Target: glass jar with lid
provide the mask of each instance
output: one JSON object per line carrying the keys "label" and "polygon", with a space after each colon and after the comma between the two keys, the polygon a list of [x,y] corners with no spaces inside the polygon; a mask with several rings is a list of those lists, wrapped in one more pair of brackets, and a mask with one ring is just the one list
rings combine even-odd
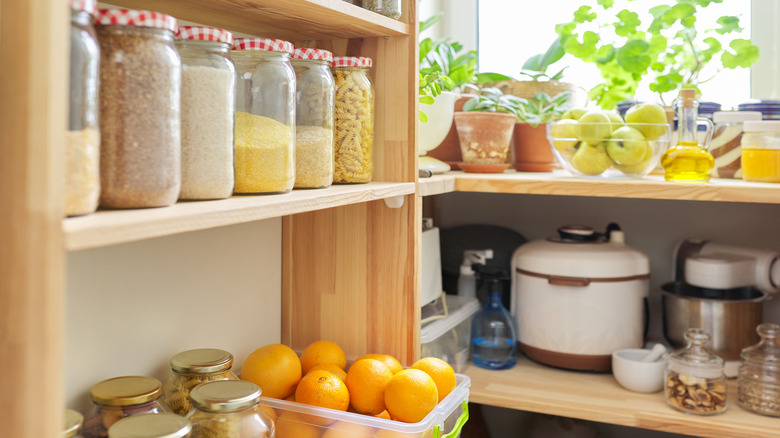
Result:
{"label": "glass jar with lid", "polygon": [[184,438],[190,436],[191,426],[186,419],[178,415],[170,413],[162,413],[158,414],[142,414],[122,419],[112,425],[108,432],[108,438]]}
{"label": "glass jar with lid", "polygon": [[334,183],[363,183],[370,182],[372,178],[373,166],[372,158],[374,135],[374,89],[368,73],[373,61],[366,57],[335,57],[332,68],[336,86],[334,126],[335,135],[334,154]]}
{"label": "glass jar with lid", "polygon": [[296,157],[295,188],[321,188],[330,186],[333,180],[333,145],[334,139],[333,128],[334,97],[335,89],[334,80],[330,68],[333,58],[331,52],[325,50],[309,48],[296,48],[293,55],[292,65],[296,74]]}
{"label": "glass jar with lid", "polygon": [[191,401],[194,409],[189,413],[187,417],[192,425],[192,438],[270,438],[274,436],[275,427],[273,421],[260,405],[261,389],[256,384],[245,381],[229,381],[225,380],[205,383],[194,388],[191,393]]}
{"label": "glass jar with lid", "polygon": [[91,388],[90,392],[93,404],[84,417],[84,424],[82,428],[82,438],[106,438],[110,427],[124,417],[147,413],[169,413],[168,409],[158,402],[162,392],[162,385],[160,381],[151,377],[139,376],[122,376],[99,382]]}
{"label": "glass jar with lid", "polygon": [[752,111],[716,111],[713,115],[714,128],[709,150],[715,161],[715,165],[711,172],[711,176],[723,178],[741,178],[741,139],[743,135],[743,122],[754,120],[761,120],[762,116],[760,112]]}
{"label": "glass jar with lid", "polygon": [[234,171],[233,166],[235,90],[236,74],[230,55],[233,39],[231,32],[216,28],[196,26],[179,26],[177,34],[176,46],[182,61],[181,106],[181,187],[179,198],[190,200],[227,198],[233,193]]}
{"label": "glass jar with lid", "polygon": [[75,410],[67,409],[65,411],[62,438],[81,438],[80,432],[83,424],[83,415]]}
{"label": "glass jar with lid", "polygon": [[247,194],[256,193],[283,193],[292,190],[295,180],[295,74],[290,63],[290,57],[294,48],[292,43],[282,40],[262,38],[239,38],[234,41],[232,56],[238,75],[235,120],[235,193]]}
{"label": "glass jar with lid", "polygon": [[366,9],[396,20],[400,18],[402,14],[401,0],[362,0],[362,7]]}
{"label": "glass jar with lid", "polygon": [[780,325],[769,323],[763,323],[756,328],[761,339],[758,344],[746,348],[741,351],[741,363],[738,375],[738,403],[743,408],[758,413],[771,416],[780,417]]}
{"label": "glass jar with lid", "polygon": [[180,158],[180,101],[181,61],[174,44],[177,22],[175,18],[158,12],[121,9],[99,9],[96,15],[95,26],[101,53],[100,74],[100,121],[101,143],[100,171],[101,183],[100,206],[112,208],[133,208],[170,206],[178,199],[181,181]]}
{"label": "glass jar with lid", "polygon": [[691,328],[685,332],[684,337],[687,343],[687,347],[673,352],[669,355],[667,367],[665,371],[665,398],[668,405],[681,412],[702,415],[710,415],[722,413],[726,410],[726,377],[724,373],[725,361],[707,350],[706,346],[710,340],[710,335],[701,329]]}
{"label": "glass jar with lid", "polygon": [[196,386],[206,382],[218,380],[238,380],[237,376],[232,372],[233,357],[229,352],[218,349],[194,349],[181,352],[173,356],[170,362],[173,373],[164,383],[160,401],[176,414],[185,415],[191,410],[192,406],[189,399],[190,391]]}
{"label": "glass jar with lid", "polygon": [[68,131],[66,135],[65,153],[66,157],[65,174],[65,215],[72,216],[89,214],[97,209],[100,190],[100,138],[98,120],[98,81],[100,53],[93,24],[93,18],[96,8],[96,0],[71,0],[70,57]]}
{"label": "glass jar with lid", "polygon": [[742,180],[748,181],[780,183],[780,120],[763,120],[761,121],[748,121],[743,124],[744,133],[741,141]]}

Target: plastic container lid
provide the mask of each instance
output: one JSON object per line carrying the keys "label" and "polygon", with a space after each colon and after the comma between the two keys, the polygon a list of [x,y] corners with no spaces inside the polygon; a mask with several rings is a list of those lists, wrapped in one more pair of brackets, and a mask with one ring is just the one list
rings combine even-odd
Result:
{"label": "plastic container lid", "polygon": [[177,30],[177,20],[172,16],[158,12],[143,10],[115,9],[98,9],[95,15],[95,24],[102,25],[127,25],[152,28],[165,29],[175,33]]}
{"label": "plastic container lid", "polygon": [[294,45],[290,42],[284,40],[267,38],[236,38],[233,43],[232,50],[260,50],[269,51],[284,52],[292,54],[294,51]]}
{"label": "plastic container lid", "polygon": [[293,55],[293,59],[314,60],[321,60],[331,62],[333,61],[333,56],[331,52],[326,50],[321,49],[309,48],[295,48]]}
{"label": "plastic container lid", "polygon": [[757,111],[717,111],[713,113],[713,122],[717,124],[720,123],[739,123],[747,121],[751,121],[762,120],[762,113]]}
{"label": "plastic container lid", "polygon": [[166,413],[149,413],[130,416],[122,419],[113,424],[108,431],[108,438],[180,438],[188,436],[191,430],[191,425],[187,419],[176,414]]}
{"label": "plastic container lid", "polygon": [[743,126],[743,132],[780,132],[780,120],[775,120],[771,121],[767,120],[760,121],[746,121]]}
{"label": "plastic container lid", "polygon": [[93,15],[95,14],[96,10],[97,0],[71,0],[71,9],[75,11],[83,11]]}
{"label": "plastic container lid", "polygon": [[213,41],[231,44],[233,43],[233,36],[231,32],[222,29],[202,26],[180,26],[175,36],[179,39]]}
{"label": "plastic container lid", "polygon": [[447,302],[448,316],[431,322],[422,327],[421,331],[420,340],[421,344],[426,344],[436,340],[450,330],[451,330],[464,321],[470,318],[480,310],[480,304],[478,299],[474,297],[464,297],[452,295],[446,297]]}

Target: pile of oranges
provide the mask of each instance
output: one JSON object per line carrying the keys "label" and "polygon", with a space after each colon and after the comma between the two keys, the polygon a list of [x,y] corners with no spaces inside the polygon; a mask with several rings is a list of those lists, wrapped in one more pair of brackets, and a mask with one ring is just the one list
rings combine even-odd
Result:
{"label": "pile of oranges", "polygon": [[[456,377],[453,369],[446,361],[433,357],[422,358],[405,370],[397,359],[388,354],[367,354],[357,359],[348,368],[345,352],[334,342],[321,340],[308,345],[299,356],[291,348],[281,344],[270,344],[256,350],[245,359],[241,373],[241,379],[253,382],[262,388],[263,396],[273,398],[291,400],[309,405],[363,414],[410,423],[419,422],[435,408],[456,386]],[[306,419],[312,423],[324,426],[333,421],[319,416]],[[284,418],[278,418],[277,423],[277,436],[285,436],[284,429],[287,425]],[[297,430],[296,435],[306,438],[305,431]],[[290,411],[286,414],[303,415]],[[307,436],[320,436],[313,433]]]}

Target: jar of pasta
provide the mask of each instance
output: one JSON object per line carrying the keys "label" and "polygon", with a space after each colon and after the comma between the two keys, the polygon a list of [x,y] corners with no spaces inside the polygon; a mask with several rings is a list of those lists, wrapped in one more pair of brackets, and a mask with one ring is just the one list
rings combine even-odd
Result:
{"label": "jar of pasta", "polygon": [[233,165],[235,89],[235,68],[230,56],[233,39],[231,32],[220,29],[196,26],[180,26],[177,33],[176,46],[182,61],[181,111],[181,188],[179,199],[197,200],[202,199],[219,199],[228,197],[233,193],[234,177]]}
{"label": "jar of pasta", "polygon": [[100,205],[111,208],[133,208],[170,206],[178,199],[181,182],[180,156],[181,152],[180,101],[181,61],[174,44],[174,37],[177,27],[176,19],[168,15],[150,11],[115,9],[99,9],[96,15],[96,30],[101,53],[100,72],[100,120],[101,142],[100,172],[101,182]]}
{"label": "jar of pasta", "polygon": [[63,429],[62,434],[62,438],[81,438],[80,432],[83,424],[83,418],[82,414],[74,410],[66,409],[65,411]]}
{"label": "jar of pasta", "polygon": [[184,438],[190,436],[191,426],[185,418],[171,413],[165,413],[161,414],[143,414],[125,418],[117,422],[108,430],[108,438]]}
{"label": "jar of pasta", "polygon": [[235,120],[235,193],[249,194],[254,193],[283,193],[292,190],[295,180],[295,74],[290,63],[293,46],[290,42],[275,39],[257,38],[239,38],[234,41],[232,56],[238,75]]}
{"label": "jar of pasta", "polygon": [[373,147],[374,89],[367,71],[372,65],[372,59],[365,57],[335,57],[333,63],[333,73],[336,85],[334,127],[335,134],[334,155],[334,183],[363,183],[371,181],[373,169],[372,155]]}
{"label": "jar of pasta", "polygon": [[192,408],[189,398],[191,390],[196,386],[206,382],[218,380],[238,380],[237,376],[232,372],[233,357],[229,352],[218,349],[195,349],[181,352],[172,357],[170,363],[173,374],[164,382],[161,400],[171,411],[182,416],[187,414]]}
{"label": "jar of pasta", "polygon": [[134,415],[149,413],[169,413],[168,409],[158,402],[162,391],[162,383],[154,378],[142,376],[123,376],[102,381],[93,386],[90,392],[93,404],[84,417],[84,424],[82,428],[82,438],[106,438],[108,434],[108,429],[122,418]]}
{"label": "jar of pasta", "polygon": [[270,438],[274,436],[274,425],[273,421],[260,405],[261,389],[256,384],[245,381],[218,381],[201,384],[191,391],[191,401],[194,408],[187,417],[192,425],[192,438]]}
{"label": "jar of pasta", "polygon": [[333,180],[333,148],[334,134],[333,119],[335,86],[330,67],[333,60],[331,52],[324,50],[308,48],[296,48],[293,55],[292,63],[296,76],[296,121],[295,188],[320,188],[330,186]]}
{"label": "jar of pasta", "polygon": [[761,121],[748,121],[743,124],[744,133],[741,140],[742,164],[742,177],[745,181],[768,182],[776,183],[780,182],[780,120],[765,120]]}

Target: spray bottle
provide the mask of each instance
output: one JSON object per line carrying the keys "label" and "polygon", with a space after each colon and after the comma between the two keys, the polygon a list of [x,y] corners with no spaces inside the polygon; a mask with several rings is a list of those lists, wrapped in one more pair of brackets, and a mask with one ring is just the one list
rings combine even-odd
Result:
{"label": "spray bottle", "polygon": [[458,280],[458,295],[466,297],[476,297],[477,287],[477,280],[473,265],[486,265],[486,261],[493,258],[493,249],[485,249],[483,250],[465,250],[462,264],[460,267],[460,274]]}

